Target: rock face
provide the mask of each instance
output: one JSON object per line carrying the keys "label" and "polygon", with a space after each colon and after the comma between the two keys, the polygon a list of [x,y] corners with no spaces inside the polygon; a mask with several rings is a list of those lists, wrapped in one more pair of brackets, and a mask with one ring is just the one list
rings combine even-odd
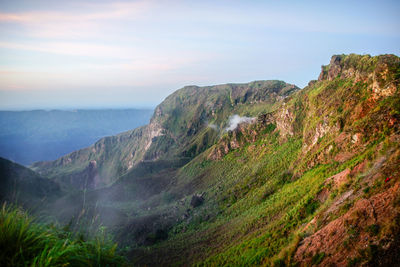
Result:
{"label": "rock face", "polygon": [[399,74],[392,71],[397,68],[399,63],[398,57],[391,55],[384,55],[377,57],[372,57],[369,55],[364,55],[364,56],[352,54],[347,56],[343,55],[336,55],[331,58],[330,64],[326,66],[322,66],[322,69],[318,81],[325,81],[323,80],[332,81],[339,76],[342,79],[354,78],[354,83],[363,82],[368,83],[373,92],[373,98],[376,99],[381,97],[393,95],[396,91],[396,83]]}
{"label": "rock face", "polygon": [[248,142],[254,142],[259,133],[253,128],[254,124],[246,122],[240,124],[233,130],[228,132],[223,138],[218,141],[217,145],[213,147],[208,156],[208,159],[213,160],[217,160],[221,158],[232,150],[236,149],[242,146]]}
{"label": "rock face", "polygon": [[342,69],[342,57],[338,55],[336,55],[332,56],[328,69],[327,66],[323,66],[321,67],[322,69],[318,79],[319,81],[326,80],[331,81],[333,80],[341,73]]}
{"label": "rock face", "polygon": [[[350,259],[354,259],[360,256],[360,251],[367,253],[375,246],[380,245],[385,247],[385,250],[393,250],[398,244],[398,237],[392,235],[394,233],[388,233],[383,237],[376,236],[379,228],[391,224],[399,218],[400,214],[398,207],[395,207],[393,202],[400,196],[399,183],[386,191],[366,199],[364,198],[357,201],[351,209],[342,216],[337,219],[332,221],[312,235],[304,239],[297,249],[295,256],[296,261],[301,262],[301,266],[309,266],[312,261],[312,257],[319,253],[323,253],[330,257],[325,257],[319,264],[319,266],[327,266],[334,265],[343,266],[347,265]],[[393,255],[379,255],[379,259],[375,259],[375,264],[389,263],[395,264],[396,260]]]}

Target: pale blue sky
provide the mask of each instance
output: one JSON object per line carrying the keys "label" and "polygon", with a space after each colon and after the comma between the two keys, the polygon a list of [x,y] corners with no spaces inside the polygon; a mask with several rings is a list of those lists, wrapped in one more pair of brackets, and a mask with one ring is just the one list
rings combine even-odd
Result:
{"label": "pale blue sky", "polygon": [[0,109],[123,107],[142,107],[154,106],[175,90],[187,85],[204,85],[270,79],[278,79],[304,87],[309,80],[317,78],[322,64],[327,64],[332,54],[350,53],[369,54],[375,55],[387,53],[400,54],[400,1],[321,1],[100,1],[36,1],[0,0]]}

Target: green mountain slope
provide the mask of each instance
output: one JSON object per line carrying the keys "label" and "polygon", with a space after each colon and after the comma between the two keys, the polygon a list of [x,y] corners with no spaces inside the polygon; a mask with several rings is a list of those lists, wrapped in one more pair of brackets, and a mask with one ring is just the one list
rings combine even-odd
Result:
{"label": "green mountain slope", "polygon": [[25,208],[39,210],[49,201],[59,198],[62,194],[60,187],[56,182],[42,177],[31,170],[25,167],[2,158],[0,158],[0,203],[6,202],[18,204],[24,206]]}
{"label": "green mountain slope", "polygon": [[257,81],[247,84],[230,84],[206,87],[188,86],[177,91],[165,99],[156,109],[149,125],[114,136],[103,138],[90,147],[69,154],[55,161],[35,163],[32,167],[41,174],[58,180],[76,188],[97,188],[112,183],[121,175],[125,174],[140,162],[168,158],[186,162],[215,143],[219,136],[224,130],[229,116],[233,114],[252,116],[272,109],[289,94],[299,89],[295,86],[287,84],[281,81]]}
{"label": "green mountain slope", "polygon": [[[376,57],[352,55],[333,56],[330,65],[324,67],[318,81],[313,81],[304,89],[288,97],[271,112],[258,116],[257,123],[240,125],[235,131],[224,134],[217,143],[196,157],[170,177],[164,191],[138,206],[131,206],[122,200],[116,201],[127,210],[135,210],[135,216],[120,233],[120,241],[136,246],[131,252],[131,258],[137,265],[150,265],[193,264],[217,266],[225,265],[244,266],[251,265],[316,264],[323,266],[331,264],[359,264],[386,265],[394,264],[398,255],[400,206],[399,176],[400,156],[399,139],[400,101],[398,89],[400,68],[400,61],[398,57],[390,55]],[[200,199],[200,205],[195,205],[195,199]]]}

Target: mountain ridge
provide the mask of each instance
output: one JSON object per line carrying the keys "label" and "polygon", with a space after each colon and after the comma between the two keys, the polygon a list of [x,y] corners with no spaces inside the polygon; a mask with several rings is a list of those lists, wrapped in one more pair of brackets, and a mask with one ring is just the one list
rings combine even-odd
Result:
{"label": "mountain ridge", "polygon": [[[161,157],[166,150],[177,150],[174,157],[183,158],[189,158],[201,151],[204,143],[206,144],[215,142],[219,133],[214,129],[207,127],[209,123],[218,123],[221,129],[226,122],[230,114],[223,114],[219,112],[228,109],[243,109],[251,105],[257,104],[264,109],[274,105],[276,100],[280,100],[294,90],[299,90],[296,86],[279,81],[256,81],[251,83],[239,84],[228,84],[202,87],[192,86],[186,86],[167,97],[161,104],[157,106],[148,125],[114,136],[103,138],[90,147],[69,154],[55,161],[33,163],[32,169],[50,178],[64,176],[63,181],[74,185],[78,188],[87,183],[82,180],[90,180],[88,184],[92,184],[94,188],[112,183],[121,175],[125,173],[140,161],[147,160],[155,160]],[[99,167],[97,180],[88,174],[93,166]],[[199,144],[188,144],[195,135],[207,141],[198,140]],[[207,113],[204,109],[204,104],[211,110]],[[119,161],[120,165],[116,167],[113,161]],[[107,154],[107,161],[113,164],[108,164],[104,159]],[[215,102],[209,101],[209,99],[214,98]],[[177,117],[181,121],[175,121]],[[180,151],[183,145],[184,150]],[[72,166],[73,170],[68,170]]]}

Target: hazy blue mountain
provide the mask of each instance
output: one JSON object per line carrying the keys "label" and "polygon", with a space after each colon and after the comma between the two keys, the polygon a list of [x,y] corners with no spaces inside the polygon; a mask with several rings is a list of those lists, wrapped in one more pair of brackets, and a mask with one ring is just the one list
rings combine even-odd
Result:
{"label": "hazy blue mountain", "polygon": [[23,111],[0,111],[0,156],[7,158],[22,164],[28,165],[36,161],[52,160],[78,149],[91,145],[100,138],[105,136],[112,135],[138,127],[147,124],[153,112],[151,109],[118,109],[112,110],[108,109],[106,110],[77,110],[69,111],[55,110],[47,111],[43,110]]}

